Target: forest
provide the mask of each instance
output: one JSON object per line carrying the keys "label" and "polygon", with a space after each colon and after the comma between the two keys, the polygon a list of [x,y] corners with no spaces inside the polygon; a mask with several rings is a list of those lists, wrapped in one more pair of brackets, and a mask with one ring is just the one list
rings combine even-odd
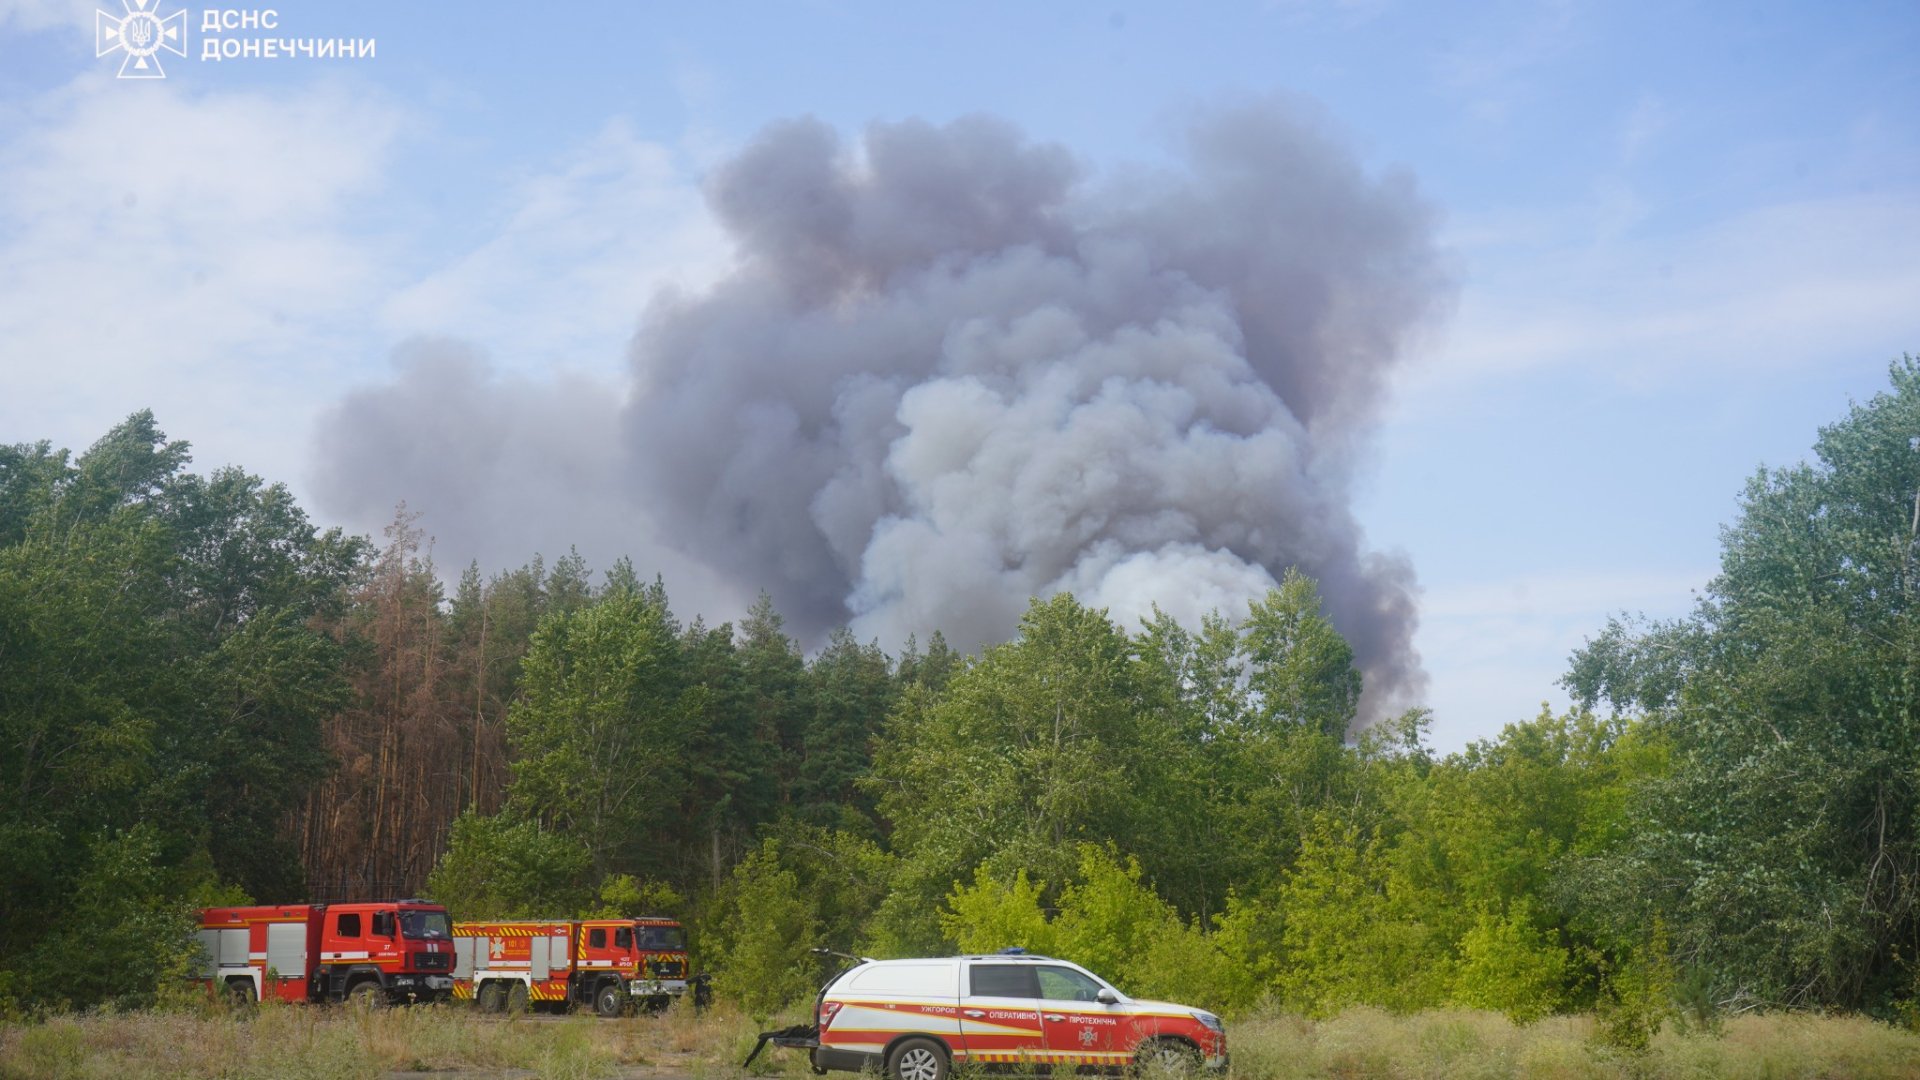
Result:
{"label": "forest", "polygon": [[806,654],[766,596],[736,625],[677,616],[666,583],[625,561],[595,569],[574,553],[501,571],[443,569],[405,507],[378,540],[317,526],[283,486],[232,468],[196,475],[187,447],[140,412],[78,455],[42,442],[0,446],[0,905],[0,1013],[146,1005],[185,972],[197,904],[427,894],[463,917],[623,912],[682,916],[719,994],[765,1016],[817,987],[816,944],[880,957],[1020,946],[1077,960],[1129,990],[1242,1015],[1263,1006],[1321,1018],[1361,1004],[1403,1013],[1449,1005],[1499,1011],[1519,1021],[1586,1011],[1621,1045],[1642,1044],[1665,1022],[1710,1026],[1738,1013],[1795,1008],[1920,1021],[1920,360],[1892,364],[1888,387],[1819,431],[1807,463],[1754,473],[1722,538],[1721,568],[1684,619],[1609,621],[1568,662],[1572,711],[1516,719],[1497,737],[1442,756],[1427,745],[1423,710],[1359,725],[1360,677],[1311,580],[1292,571],[1240,622],[1118,624],[1067,594],[1035,598],[1009,641],[963,656],[936,633],[892,654],[843,632]]}

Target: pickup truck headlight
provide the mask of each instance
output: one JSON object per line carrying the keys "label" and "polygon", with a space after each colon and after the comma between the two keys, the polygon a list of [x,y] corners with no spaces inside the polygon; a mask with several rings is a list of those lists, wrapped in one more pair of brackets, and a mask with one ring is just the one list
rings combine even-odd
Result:
{"label": "pickup truck headlight", "polygon": [[1197,1021],[1214,1032],[1224,1035],[1224,1026],[1220,1018],[1206,1011],[1194,1010],[1194,1016]]}

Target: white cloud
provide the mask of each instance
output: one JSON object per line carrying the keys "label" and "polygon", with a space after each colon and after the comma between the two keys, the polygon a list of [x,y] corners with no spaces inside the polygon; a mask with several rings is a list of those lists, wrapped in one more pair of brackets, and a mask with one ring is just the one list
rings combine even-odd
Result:
{"label": "white cloud", "polygon": [[1707,366],[1752,371],[1819,363],[1836,354],[1881,354],[1912,343],[1914,296],[1920,296],[1920,201],[1900,196],[1861,195],[1764,207],[1684,232],[1594,244],[1552,234],[1552,219],[1517,213],[1463,226],[1458,236],[1472,269],[1455,320],[1437,354],[1404,369],[1398,400],[1407,408],[1425,407],[1441,389],[1466,391],[1513,373],[1563,367],[1613,372],[1626,381],[1642,382]]}
{"label": "white cloud", "polygon": [[195,442],[202,467],[236,461],[269,475],[287,475],[295,455],[284,439],[291,417],[307,409],[356,313],[381,289],[380,244],[355,232],[350,209],[382,184],[385,158],[403,124],[399,109],[360,91],[328,84],[295,96],[255,93],[194,94],[169,86],[129,85],[95,74],[39,100],[28,123],[0,151],[0,334],[7,394],[0,396],[0,430],[7,439],[47,438],[82,447],[132,410],[152,406],[166,430]]}
{"label": "white cloud", "polygon": [[725,267],[729,248],[706,212],[697,182],[672,148],[638,138],[625,121],[615,119],[555,168],[531,177],[509,195],[491,238],[399,292],[383,309],[386,336],[453,335],[485,343],[501,365],[517,371],[538,371],[560,366],[612,373],[624,371],[625,347],[649,298],[662,287],[701,289]]}
{"label": "white cloud", "polygon": [[205,91],[167,84],[132,85],[94,72],[28,103],[0,148],[0,442],[40,439],[81,449],[133,410],[152,407],[168,433],[192,441],[199,468],[233,463],[301,487],[308,430],[317,411],[406,337],[447,332],[481,344],[509,371],[623,373],[626,344],[649,297],[662,286],[700,287],[724,266],[727,252],[702,207],[698,185],[673,151],[638,138],[620,121],[508,192],[486,237],[466,251],[423,251],[423,237],[396,227],[385,198],[395,190],[399,143],[415,120],[410,112],[356,83],[322,81],[285,91]]}

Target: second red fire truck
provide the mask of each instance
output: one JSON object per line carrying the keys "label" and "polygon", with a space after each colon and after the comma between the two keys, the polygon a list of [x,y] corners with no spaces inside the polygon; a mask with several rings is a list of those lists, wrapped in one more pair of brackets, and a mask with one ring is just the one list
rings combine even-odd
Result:
{"label": "second red fire truck", "polygon": [[589,1007],[602,1016],[617,1016],[634,1004],[658,1008],[688,992],[688,959],[684,931],[677,921],[659,918],[461,922],[454,926],[455,997],[473,1000],[484,1011],[522,1011],[537,1004],[560,1008]]}

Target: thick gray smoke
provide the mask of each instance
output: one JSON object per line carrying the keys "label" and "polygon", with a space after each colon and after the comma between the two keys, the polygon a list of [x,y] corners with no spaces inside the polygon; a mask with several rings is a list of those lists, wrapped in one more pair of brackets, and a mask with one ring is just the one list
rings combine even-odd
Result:
{"label": "thick gray smoke", "polygon": [[1128,623],[1155,603],[1190,622],[1211,608],[1238,615],[1290,564],[1319,579],[1336,623],[1361,656],[1374,709],[1406,695],[1418,678],[1412,572],[1402,560],[1366,552],[1349,504],[1351,470],[1401,342],[1446,293],[1428,211],[1404,176],[1371,179],[1348,154],[1284,109],[1265,105],[1212,114],[1191,126],[1184,171],[1092,191],[1068,154],[988,119],[874,125],[857,146],[813,120],[773,126],[710,181],[709,201],[740,247],[740,269],[705,295],[656,302],[632,348],[637,387],[625,423],[638,489],[666,538],[742,581],[765,583],[804,629],[851,622],[858,636],[891,642],[939,628],[964,646],[1007,637],[1030,596],[1067,589]]}
{"label": "thick gray smoke", "polygon": [[576,545],[591,566],[604,571],[621,555],[631,556],[640,573],[662,574],[687,612],[733,612],[754,594],[734,588],[702,563],[660,544],[641,505],[627,496],[629,471],[621,451],[619,388],[580,374],[552,373],[538,380],[497,371],[486,356],[469,344],[449,339],[419,339],[397,348],[393,382],[353,389],[326,411],[320,424],[312,493],[326,513],[378,538],[403,500],[433,541],[432,554],[444,575],[455,578],[472,561],[490,573],[519,567],[539,553],[549,565]]}
{"label": "thick gray smoke", "polygon": [[1428,210],[1404,175],[1373,176],[1292,109],[1269,104],[1204,114],[1188,127],[1180,168],[1094,183],[1063,147],[1033,143],[997,120],[876,124],[854,143],[814,120],[774,125],[709,180],[709,205],[738,246],[736,269],[708,291],[656,299],[632,345],[633,381],[623,415],[605,392],[500,380],[445,343],[417,348],[393,385],[356,391],[331,411],[321,446],[323,503],[384,512],[403,495],[458,558],[503,539],[553,553],[574,542],[600,566],[625,545],[643,573],[695,564],[708,597],[768,589],[803,640],[842,624],[890,646],[938,628],[963,648],[1009,637],[1029,597],[1068,589],[1127,624],[1156,604],[1190,623],[1212,608],[1238,616],[1292,564],[1319,580],[1337,626],[1353,642],[1367,677],[1367,712],[1376,715],[1418,687],[1413,574],[1403,560],[1368,552],[1350,507],[1350,484],[1387,376],[1405,339],[1449,296]]}

